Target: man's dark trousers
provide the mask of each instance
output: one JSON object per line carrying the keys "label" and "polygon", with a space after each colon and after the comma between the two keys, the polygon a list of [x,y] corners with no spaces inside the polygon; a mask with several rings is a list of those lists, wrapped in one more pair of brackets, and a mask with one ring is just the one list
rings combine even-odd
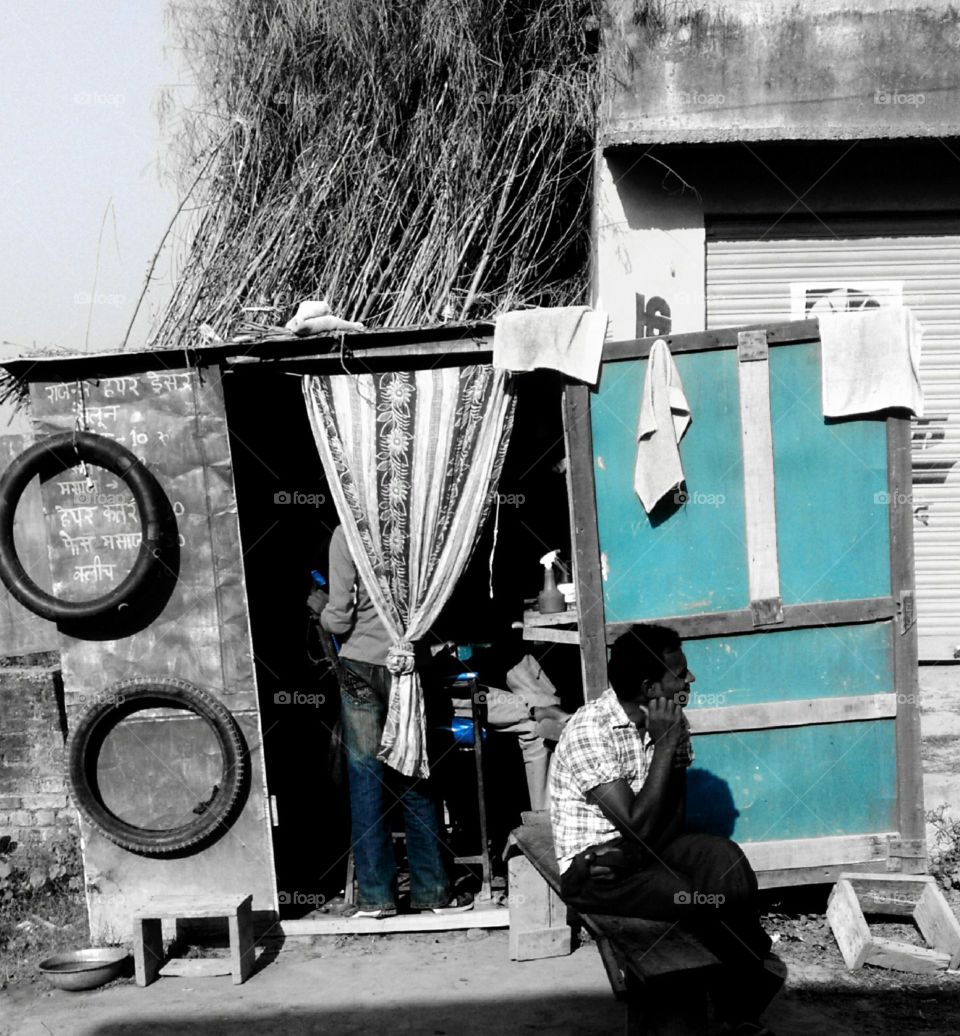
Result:
{"label": "man's dark trousers", "polygon": [[[709,990],[719,1017],[726,1019],[757,1018],[782,984],[762,966],[772,944],[760,924],[757,909],[757,879],[739,846],[724,837],[687,833],[655,852],[623,837],[580,852],[560,878],[563,899],[579,912],[638,917],[654,920],[677,920],[703,942],[725,966],[723,975]],[[590,876],[588,854],[612,848],[623,850],[624,864],[611,879]]]}

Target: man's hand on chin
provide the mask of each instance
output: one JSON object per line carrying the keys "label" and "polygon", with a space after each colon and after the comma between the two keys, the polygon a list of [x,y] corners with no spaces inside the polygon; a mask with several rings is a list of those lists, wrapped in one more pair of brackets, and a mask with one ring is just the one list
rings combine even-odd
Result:
{"label": "man's hand on chin", "polygon": [[684,730],[682,707],[672,700],[664,697],[651,700],[648,707],[647,730],[655,745],[670,749],[675,749]]}

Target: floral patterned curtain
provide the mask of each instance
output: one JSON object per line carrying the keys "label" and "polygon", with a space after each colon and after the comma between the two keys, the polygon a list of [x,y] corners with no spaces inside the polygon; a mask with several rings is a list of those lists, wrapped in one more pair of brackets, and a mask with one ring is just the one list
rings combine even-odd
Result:
{"label": "floral patterned curtain", "polygon": [[429,776],[423,694],[414,666],[413,644],[430,630],[466,566],[496,490],[512,426],[514,398],[510,373],[484,365],[376,374],[305,377],[303,386],[314,436],[347,541],[362,580],[394,643],[387,659],[393,682],[379,758],[406,775]]}

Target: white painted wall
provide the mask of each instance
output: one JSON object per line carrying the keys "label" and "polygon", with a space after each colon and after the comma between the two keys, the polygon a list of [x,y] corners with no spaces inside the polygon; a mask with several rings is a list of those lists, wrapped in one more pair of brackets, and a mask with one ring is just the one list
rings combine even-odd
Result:
{"label": "white painted wall", "polygon": [[660,296],[669,304],[672,333],[704,330],[705,305],[705,237],[702,205],[694,190],[652,157],[632,152],[608,152],[601,158],[598,188],[596,289],[599,306],[610,314],[609,337],[614,340],[636,337],[636,295]]}

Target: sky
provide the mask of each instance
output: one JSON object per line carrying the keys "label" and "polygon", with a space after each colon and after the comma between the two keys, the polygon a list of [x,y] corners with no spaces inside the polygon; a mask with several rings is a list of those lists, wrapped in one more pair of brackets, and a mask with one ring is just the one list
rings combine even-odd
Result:
{"label": "sky", "polygon": [[[168,0],[0,0],[0,343],[0,354],[29,354],[36,346],[74,351],[118,349],[133,314],[151,260],[179,201],[169,173],[169,152],[155,110],[162,88],[172,86],[180,98],[186,90],[163,20]],[[143,347],[147,321],[169,292],[173,262],[165,254],[127,349]]]}

